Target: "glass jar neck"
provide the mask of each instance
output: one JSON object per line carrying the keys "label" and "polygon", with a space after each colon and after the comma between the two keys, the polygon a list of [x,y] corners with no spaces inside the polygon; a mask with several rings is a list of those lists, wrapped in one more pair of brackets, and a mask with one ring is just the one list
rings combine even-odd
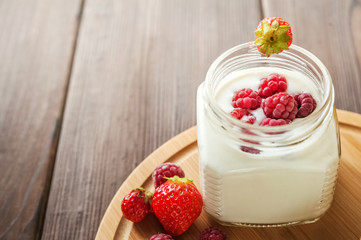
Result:
{"label": "glass jar neck", "polygon": [[[205,104],[205,112],[208,118],[213,125],[226,133],[236,140],[247,139],[247,141],[260,141],[272,147],[279,146],[291,145],[304,140],[308,138],[323,122],[331,117],[333,113],[334,93],[332,82],[329,72],[319,59],[309,52],[302,48],[294,45],[288,50],[268,58],[258,52],[257,47],[252,43],[246,43],[228,50],[216,59],[211,66],[208,72],[204,83],[203,96]],[[231,117],[230,113],[224,111],[216,101],[215,96],[217,87],[226,76],[233,72],[254,67],[275,67],[293,71],[297,71],[305,75],[313,81],[318,90],[319,103],[315,111],[309,116],[291,124],[273,127],[267,127],[249,124]]]}

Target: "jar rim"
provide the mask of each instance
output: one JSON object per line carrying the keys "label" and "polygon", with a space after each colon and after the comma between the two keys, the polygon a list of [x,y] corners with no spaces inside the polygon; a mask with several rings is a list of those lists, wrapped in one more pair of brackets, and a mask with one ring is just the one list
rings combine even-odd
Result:
{"label": "jar rim", "polygon": [[[274,133],[278,133],[287,130],[291,128],[297,128],[309,123],[313,122],[316,117],[316,119],[321,118],[322,120],[326,116],[330,106],[333,106],[334,93],[332,85],[332,80],[330,75],[326,67],[315,55],[303,48],[292,44],[293,45],[289,48],[298,53],[302,54],[311,59],[320,70],[321,71],[321,75],[325,80],[324,96],[320,104],[311,115],[312,117],[304,118],[300,121],[285,125],[277,126],[260,126],[246,123],[234,118],[228,113],[221,108],[217,103],[210,103],[210,106],[215,113],[221,118],[227,120],[231,125],[240,127],[262,132],[266,131],[271,134]],[[206,75],[205,82],[203,98],[210,99],[211,83],[212,77],[220,63],[228,57],[237,51],[247,48],[251,49],[252,48],[257,49],[253,42],[248,42],[236,46],[226,51],[219,56],[211,65]],[[280,53],[292,57],[292,53],[288,51],[284,51]],[[259,54],[260,58],[266,58],[266,56],[260,53]],[[310,64],[306,60],[302,58],[306,64]]]}

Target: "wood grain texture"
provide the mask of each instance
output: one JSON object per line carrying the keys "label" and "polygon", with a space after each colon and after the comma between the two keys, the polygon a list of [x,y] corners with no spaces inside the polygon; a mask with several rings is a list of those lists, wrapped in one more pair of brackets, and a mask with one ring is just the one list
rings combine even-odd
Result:
{"label": "wood grain texture", "polygon": [[361,102],[360,98],[361,92],[361,33],[360,29],[361,21],[361,0],[330,1],[326,0],[304,0],[300,1],[292,0],[262,0],[263,10],[265,16],[278,16],[283,18],[291,24],[294,35],[294,43],[308,50],[316,55],[327,67],[332,77],[335,88],[335,104],[337,108],[351,111],[361,113]]}
{"label": "wood grain texture", "polygon": [[[247,239],[252,240],[275,239],[289,240],[296,239],[325,239],[329,240],[352,239],[358,240],[361,235],[361,203],[358,198],[361,194],[361,161],[361,152],[359,148],[361,144],[361,115],[339,110],[338,114],[340,125],[342,152],[336,189],[335,196],[331,207],[321,219],[315,223],[290,227],[268,228],[226,227],[220,226],[204,211],[201,215],[187,231],[175,239],[197,240],[202,230],[211,225],[217,225],[228,235],[227,239]],[[144,221],[134,224],[123,217],[120,210],[122,198],[136,186],[141,185],[149,190],[154,191],[151,175],[155,167],[164,162],[174,162],[181,165],[187,177],[192,179],[199,189],[198,151],[196,141],[196,128],[194,127],[173,138],[151,154],[133,171],[117,192],[107,210],[97,233],[96,240],[128,240],[148,239],[154,234],[164,231],[158,220],[152,215],[147,217]]]}
{"label": "wood grain texture", "polygon": [[204,79],[207,70],[214,59],[225,50],[240,43],[252,40],[252,32],[260,18],[260,8],[258,1],[243,1],[233,0],[223,4],[217,0],[204,0],[200,1],[186,0],[153,0],[149,1],[137,0],[86,0],[68,97],[59,147],[46,217],[43,239],[93,239],[105,210],[117,189],[135,167],[150,153],[168,139],[196,123],[195,99],[197,87]]}
{"label": "wood grain texture", "polygon": [[79,1],[69,0],[12,0],[0,2],[0,51],[1,55],[0,66],[0,177],[0,239],[37,239],[41,229],[48,191],[48,184],[51,174],[54,157],[53,153],[57,140],[57,133],[59,129],[58,121],[61,116],[62,109],[71,61],[77,23],[77,15],[79,8]]}

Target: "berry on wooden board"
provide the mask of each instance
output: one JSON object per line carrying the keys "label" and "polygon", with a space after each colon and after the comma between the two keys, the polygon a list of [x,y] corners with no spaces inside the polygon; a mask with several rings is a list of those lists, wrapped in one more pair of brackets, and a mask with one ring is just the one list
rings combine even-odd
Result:
{"label": "berry on wooden board", "polygon": [[184,172],[180,166],[174,163],[165,163],[160,165],[153,171],[152,176],[153,181],[155,188],[156,188],[162,184],[168,180],[165,177],[169,178],[174,176],[178,176],[181,178],[185,177],[185,173]]}
{"label": "berry on wooden board", "polygon": [[171,235],[166,234],[162,233],[154,235],[149,239],[152,240],[174,240]]}
{"label": "berry on wooden board", "polygon": [[201,195],[192,181],[186,178],[179,178],[178,176],[174,176],[157,188],[154,193],[152,202],[153,210],[155,214],[163,226],[166,232],[174,236],[178,236],[185,232],[198,217],[202,211],[203,201]]}
{"label": "berry on wooden board", "polygon": [[146,191],[142,188],[136,188],[126,195],[122,201],[121,205],[121,209],[125,218],[133,222],[139,222],[143,220],[146,216],[147,214],[151,212],[151,205],[152,193],[148,191]]}
{"label": "berry on wooden board", "polygon": [[226,236],[219,228],[215,227],[210,227],[206,229],[202,231],[202,232],[199,239],[202,240],[226,240]]}

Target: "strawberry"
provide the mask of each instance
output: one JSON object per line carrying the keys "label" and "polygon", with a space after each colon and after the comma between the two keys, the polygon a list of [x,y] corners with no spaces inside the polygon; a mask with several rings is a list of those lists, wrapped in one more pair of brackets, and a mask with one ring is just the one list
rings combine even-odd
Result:
{"label": "strawberry", "polygon": [[202,197],[192,181],[186,178],[179,178],[178,176],[174,176],[157,188],[154,193],[152,201],[153,211],[167,232],[175,237],[185,232],[198,217],[202,210],[203,202]]}
{"label": "strawberry", "polygon": [[151,212],[151,205],[152,193],[148,191],[146,191],[142,188],[141,187],[133,190],[128,194],[126,195],[122,201],[121,205],[121,209],[126,219],[127,219],[133,222],[139,222],[143,220],[146,216],[147,214]]}
{"label": "strawberry", "polygon": [[275,53],[279,53],[283,51],[288,49],[291,44],[293,39],[290,25],[285,21],[281,18],[273,17],[271,18],[266,18],[261,21],[258,26],[255,32],[256,38],[255,44],[260,52],[264,54],[268,57]]}

